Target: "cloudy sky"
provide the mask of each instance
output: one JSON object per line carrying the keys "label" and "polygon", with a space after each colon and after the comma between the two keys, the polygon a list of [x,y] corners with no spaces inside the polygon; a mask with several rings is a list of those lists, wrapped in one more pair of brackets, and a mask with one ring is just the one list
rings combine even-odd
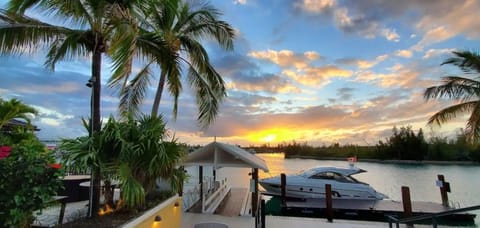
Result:
{"label": "cloudy sky", "polygon": [[[228,97],[222,105],[217,121],[207,129],[200,129],[196,122],[196,106],[190,90],[186,85],[181,97],[177,120],[172,120],[172,102],[168,96],[162,101],[160,109],[168,123],[168,129],[183,142],[190,144],[203,144],[213,141],[214,135],[218,141],[248,146],[268,143],[275,145],[280,142],[306,142],[312,145],[328,145],[334,142],[372,145],[390,136],[393,126],[411,126],[416,130],[422,127],[427,136],[446,136],[454,134],[465,122],[461,119],[439,128],[425,125],[429,116],[451,103],[424,100],[422,94],[426,87],[437,85],[441,76],[460,73],[456,68],[439,65],[455,50],[479,50],[480,30],[480,21],[477,16],[480,11],[480,0],[406,0],[402,1],[374,0],[214,0],[212,4],[224,13],[222,19],[230,23],[237,31],[234,52],[224,52],[207,39],[204,43],[213,63],[225,79],[228,90]],[[7,99],[16,98],[38,109],[40,113],[33,121],[41,130],[38,134],[41,139],[56,139],[87,134],[81,126],[81,118],[89,115],[90,90],[85,85],[90,76],[90,61],[82,59],[59,63],[53,73],[43,67],[45,52],[39,52],[31,55],[13,56],[0,56],[0,96]],[[102,97],[102,116],[116,115],[118,102],[116,93],[104,85]],[[152,86],[143,108],[148,113],[152,104],[154,90]],[[110,75],[108,58],[104,60],[103,76],[104,84]],[[6,0],[0,0],[0,6],[5,5]]]}

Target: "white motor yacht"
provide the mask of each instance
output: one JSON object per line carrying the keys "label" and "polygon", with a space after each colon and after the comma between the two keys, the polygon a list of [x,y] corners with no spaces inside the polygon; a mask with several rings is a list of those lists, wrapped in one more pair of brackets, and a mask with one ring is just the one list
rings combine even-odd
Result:
{"label": "white motor yacht", "polygon": [[[286,175],[286,197],[297,198],[325,198],[325,185],[330,183],[332,191],[332,198],[336,199],[356,199],[381,200],[389,197],[378,192],[366,183],[361,182],[352,177],[353,175],[365,172],[365,170],[353,166],[345,168],[339,167],[316,167],[299,173],[295,175]],[[280,175],[275,177],[262,179],[258,183],[266,190],[266,194],[273,195],[281,195],[281,179]]]}

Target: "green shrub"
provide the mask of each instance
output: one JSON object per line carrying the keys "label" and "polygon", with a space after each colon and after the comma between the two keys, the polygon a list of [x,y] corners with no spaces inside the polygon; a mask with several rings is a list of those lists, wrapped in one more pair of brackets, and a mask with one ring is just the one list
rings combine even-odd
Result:
{"label": "green shrub", "polygon": [[[62,185],[60,177],[62,173],[58,164],[54,164],[54,156],[31,132],[31,135],[17,144],[0,146],[8,146],[11,150],[8,156],[0,159],[0,224],[6,227],[29,227],[32,221],[33,212],[45,208],[48,204],[52,202],[52,196],[56,195],[57,191]],[[16,140],[8,139],[16,137],[12,136],[0,135],[0,142],[11,142]]]}

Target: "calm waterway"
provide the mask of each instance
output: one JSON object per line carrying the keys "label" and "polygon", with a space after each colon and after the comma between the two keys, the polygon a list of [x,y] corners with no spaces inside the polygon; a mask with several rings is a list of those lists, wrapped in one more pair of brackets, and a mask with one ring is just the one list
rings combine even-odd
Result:
{"label": "calm waterway", "polygon": [[[441,198],[439,189],[435,183],[438,174],[443,174],[447,182],[450,182],[451,190],[449,194],[449,199],[456,206],[464,207],[469,206],[480,205],[480,166],[458,165],[424,165],[402,164],[387,164],[368,162],[362,162],[361,160],[355,164],[358,167],[368,171],[354,176],[357,180],[368,183],[378,191],[387,195],[393,200],[401,201],[401,186],[408,186],[410,189],[411,197],[412,201],[424,201],[437,202],[441,203]],[[265,160],[270,171],[269,173],[259,172],[260,178],[275,176],[281,173],[291,174],[296,173],[301,170],[310,168],[316,166],[349,166],[347,161],[318,160],[310,159],[284,159],[284,154],[274,153],[261,153],[255,154]],[[239,187],[248,187],[250,179],[249,173],[252,169],[240,168],[222,168],[217,171],[218,179],[227,178],[230,186]],[[189,173],[192,178],[189,180],[197,183],[197,171],[193,167],[188,169]],[[212,175],[211,168],[205,166],[204,175]],[[472,211],[477,214],[476,223],[480,227],[480,211]]]}

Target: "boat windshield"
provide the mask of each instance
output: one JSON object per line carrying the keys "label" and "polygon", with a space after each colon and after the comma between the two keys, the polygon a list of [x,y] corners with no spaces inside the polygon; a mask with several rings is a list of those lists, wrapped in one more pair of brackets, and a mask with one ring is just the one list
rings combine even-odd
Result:
{"label": "boat windshield", "polygon": [[313,179],[321,179],[334,180],[339,182],[354,183],[359,183],[357,180],[352,177],[342,175],[342,174],[330,171],[320,172],[315,172],[315,170],[307,170],[299,173],[298,175],[300,175],[306,178]]}
{"label": "boat windshield", "polygon": [[305,177],[306,178],[310,177],[311,176],[316,173],[315,170],[311,169],[307,170],[303,170],[299,171],[296,175]]}

